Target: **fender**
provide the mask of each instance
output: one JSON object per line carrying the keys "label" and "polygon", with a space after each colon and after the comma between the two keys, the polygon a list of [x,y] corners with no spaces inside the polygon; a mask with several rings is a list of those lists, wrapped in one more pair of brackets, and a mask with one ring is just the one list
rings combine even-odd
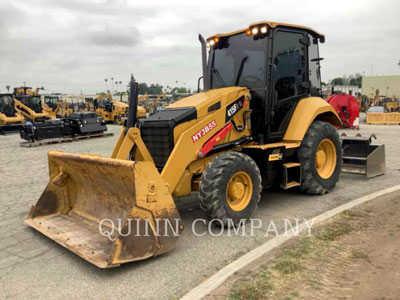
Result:
{"label": "fender", "polygon": [[301,99],[297,105],[289,123],[288,127],[282,141],[302,141],[309,127],[314,120],[318,120],[325,121],[331,124],[336,127],[338,127],[342,125],[340,118],[335,110],[331,105],[321,98],[317,97],[310,97]]}

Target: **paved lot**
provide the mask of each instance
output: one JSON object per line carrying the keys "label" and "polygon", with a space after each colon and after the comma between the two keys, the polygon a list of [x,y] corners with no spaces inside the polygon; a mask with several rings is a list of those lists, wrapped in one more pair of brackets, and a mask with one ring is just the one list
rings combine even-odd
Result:
{"label": "paved lot", "polygon": [[[74,299],[83,297],[101,299],[111,298],[130,299],[164,299],[179,295],[226,264],[265,241],[264,235],[271,219],[275,220],[279,231],[282,226],[279,221],[283,218],[310,218],[355,198],[399,183],[400,175],[400,126],[362,126],[360,132],[364,135],[375,133],[378,137],[378,142],[386,144],[387,170],[386,175],[368,180],[362,176],[343,174],[336,189],[328,195],[311,197],[292,191],[264,191],[260,206],[254,217],[263,220],[263,227],[255,231],[255,236],[237,237],[222,236],[216,237],[209,234],[197,238],[191,231],[192,220],[202,217],[200,210],[182,210],[181,215],[185,223],[186,229],[179,241],[175,250],[159,257],[136,263],[126,264],[119,268],[103,270],[96,268],[42,235],[27,227],[23,222],[30,208],[37,200],[48,182],[47,151],[55,149],[75,153],[94,153],[106,156],[110,154],[120,128],[116,126],[109,126],[109,131],[116,133],[114,137],[34,148],[23,148],[19,146],[20,136],[0,136],[0,299],[13,298],[17,299],[36,298]],[[354,135],[359,131],[349,131],[349,135]],[[200,225],[197,230],[205,230]]]}

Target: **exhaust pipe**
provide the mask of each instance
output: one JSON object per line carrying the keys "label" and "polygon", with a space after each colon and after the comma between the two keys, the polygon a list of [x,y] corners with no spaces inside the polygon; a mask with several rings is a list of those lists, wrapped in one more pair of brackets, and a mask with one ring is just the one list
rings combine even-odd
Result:
{"label": "exhaust pipe", "polygon": [[135,80],[132,73],[131,73],[131,77],[129,85],[129,96],[128,100],[129,104],[128,113],[128,117],[127,122],[126,129],[136,126],[136,125],[138,121],[137,116],[138,96],[139,89],[138,84]]}
{"label": "exhaust pipe", "polygon": [[207,75],[207,52],[205,39],[203,38],[201,34],[199,34],[199,40],[201,44],[202,56],[202,63],[203,79],[204,91],[208,91],[210,88],[209,78]]}

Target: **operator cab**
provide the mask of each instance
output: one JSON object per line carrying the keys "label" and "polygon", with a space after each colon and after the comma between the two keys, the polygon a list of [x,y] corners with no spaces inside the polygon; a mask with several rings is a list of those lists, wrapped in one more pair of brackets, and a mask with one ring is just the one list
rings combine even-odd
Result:
{"label": "operator cab", "polygon": [[4,114],[7,117],[14,117],[15,113],[14,100],[12,94],[0,94],[0,113]]}
{"label": "operator cab", "polygon": [[318,46],[318,41],[324,42],[324,35],[304,26],[268,22],[266,21],[253,24],[248,28],[227,34],[218,34],[206,39],[209,49],[205,78],[210,89],[216,89],[235,86],[247,87],[251,91],[252,99],[251,103],[252,115],[252,130],[255,136],[262,136],[263,140],[270,141],[277,139],[282,139],[296,105],[300,99],[310,96],[321,96],[320,60]]}
{"label": "operator cab", "polygon": [[21,96],[16,96],[16,99],[31,109],[36,113],[42,113],[42,105],[41,100],[39,96],[25,95],[19,95]]}
{"label": "operator cab", "polygon": [[59,100],[57,96],[47,96],[47,94],[44,98],[44,103],[50,108],[54,111],[57,109],[57,105]]}

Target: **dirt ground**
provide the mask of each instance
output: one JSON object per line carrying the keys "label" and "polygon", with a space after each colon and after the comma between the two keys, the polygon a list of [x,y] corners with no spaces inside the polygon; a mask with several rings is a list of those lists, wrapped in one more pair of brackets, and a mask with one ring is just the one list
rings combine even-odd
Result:
{"label": "dirt ground", "polygon": [[313,228],[311,237],[297,237],[281,247],[268,254],[239,272],[232,277],[211,295],[207,299],[311,299],[370,299],[377,300],[400,299],[400,192],[395,192],[359,206],[343,213]]}

